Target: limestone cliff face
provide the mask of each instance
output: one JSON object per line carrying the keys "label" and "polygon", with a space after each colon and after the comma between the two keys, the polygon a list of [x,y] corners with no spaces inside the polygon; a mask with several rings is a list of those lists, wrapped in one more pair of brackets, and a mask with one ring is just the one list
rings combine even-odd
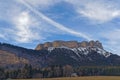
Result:
{"label": "limestone cliff face", "polygon": [[73,41],[63,41],[57,40],[59,41],[49,42],[45,42],[47,43],[36,45],[38,46],[34,49],[36,50],[47,49],[49,47],[56,47],[54,48],[59,47],[60,47],[64,46],[70,48],[72,48],[85,47],[83,48],[88,47],[98,47],[102,49],[103,49],[102,44],[98,41],[88,41],[90,42],[86,41],[81,42]]}
{"label": "limestone cliff face", "polygon": [[52,43],[48,42],[47,42],[42,46],[45,48],[51,47],[52,45]]}
{"label": "limestone cliff face", "polygon": [[65,46],[71,48],[79,47],[78,46],[78,42],[76,41],[54,41],[53,44],[52,48],[53,47],[58,47]]}
{"label": "limestone cliff face", "polygon": [[62,41],[55,41],[53,42],[51,47],[59,47],[63,45],[64,47],[64,42]]}
{"label": "limestone cliff face", "polygon": [[36,48],[34,49],[36,50],[40,50],[44,48],[43,45],[44,44],[38,44]]}
{"label": "limestone cliff face", "polygon": [[85,41],[82,42],[78,44],[81,44],[78,46],[82,47],[86,47],[89,46],[89,42]]}

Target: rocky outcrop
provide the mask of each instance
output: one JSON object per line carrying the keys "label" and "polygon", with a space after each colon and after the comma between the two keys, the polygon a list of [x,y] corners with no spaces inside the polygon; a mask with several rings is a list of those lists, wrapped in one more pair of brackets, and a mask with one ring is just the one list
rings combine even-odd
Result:
{"label": "rocky outcrop", "polygon": [[78,46],[82,47],[86,47],[89,46],[89,42],[85,41],[82,42],[78,44],[81,44]]}
{"label": "rocky outcrop", "polygon": [[55,48],[64,46],[69,48],[73,48],[84,47],[84,48],[89,47],[98,47],[102,49],[103,49],[103,48],[102,44],[98,41],[88,41],[90,42],[86,41],[81,42],[73,41],[63,41],[57,40],[59,41],[49,42],[45,42],[47,43],[36,45],[38,46],[34,49],[37,50],[46,49],[50,47],[55,47]]}
{"label": "rocky outcrop", "polygon": [[44,48],[43,45],[44,44],[38,44],[36,48],[34,49],[36,50],[40,50]]}
{"label": "rocky outcrop", "polygon": [[65,46],[71,48],[78,47],[78,42],[76,41],[54,41],[52,44],[54,45],[50,47],[60,47]]}

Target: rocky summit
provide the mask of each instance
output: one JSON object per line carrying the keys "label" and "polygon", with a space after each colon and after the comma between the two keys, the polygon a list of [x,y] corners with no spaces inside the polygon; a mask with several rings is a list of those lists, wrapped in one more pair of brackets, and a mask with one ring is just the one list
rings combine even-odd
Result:
{"label": "rocky summit", "polygon": [[75,41],[63,41],[57,40],[59,41],[47,42],[43,44],[38,44],[36,48],[35,49],[35,50],[39,50],[46,49],[50,47],[55,47],[53,48],[61,47],[65,47],[63,46],[70,48],[75,48],[84,47],[82,48],[91,47],[98,47],[102,49],[103,49],[102,43],[101,43],[98,41],[88,41],[90,42],[86,41],[81,42]]}

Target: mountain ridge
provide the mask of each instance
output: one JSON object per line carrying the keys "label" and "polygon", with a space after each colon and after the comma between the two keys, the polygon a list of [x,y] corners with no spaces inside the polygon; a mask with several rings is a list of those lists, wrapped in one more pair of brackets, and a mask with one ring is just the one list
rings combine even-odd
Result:
{"label": "mountain ridge", "polygon": [[[28,49],[16,46],[10,44],[2,43],[0,45],[0,57],[1,55],[0,65],[3,65],[9,67],[9,66],[13,68],[16,67],[20,67],[25,64],[29,64],[33,66],[34,67],[43,67],[53,65],[68,65],[66,64],[73,66],[104,66],[108,65],[113,66],[115,65],[116,66],[120,65],[120,56],[109,52],[105,50],[104,49],[101,42],[96,41],[92,41],[88,42],[84,41],[83,42],[70,41],[57,41],[57,45],[56,43],[54,48],[53,46],[47,47],[48,45],[44,48],[37,50]],[[76,47],[76,42],[77,44],[82,44],[82,48],[81,45]],[[71,43],[69,42],[72,42],[73,45],[67,45]],[[7,62],[7,60],[10,59],[11,62]],[[86,45],[86,43],[90,43],[90,45]],[[14,63],[16,62],[14,60],[18,61],[18,63]],[[13,57],[8,57],[11,55]],[[64,43],[65,43],[67,42],[67,44],[63,44]],[[6,60],[6,63],[3,62],[5,62]],[[74,42],[75,44],[73,44]],[[3,57],[4,55],[4,59]]]}
{"label": "mountain ridge", "polygon": [[55,47],[55,48],[64,46],[69,48],[73,48],[84,47],[82,48],[89,47],[95,47],[96,46],[102,49],[103,49],[102,43],[101,43],[98,41],[92,41],[94,40],[90,41],[84,41],[80,42],[76,41],[69,41],[55,40],[57,41],[50,42],[46,42],[42,44],[38,44],[36,48],[34,49],[36,50],[47,49],[45,48],[51,47]]}

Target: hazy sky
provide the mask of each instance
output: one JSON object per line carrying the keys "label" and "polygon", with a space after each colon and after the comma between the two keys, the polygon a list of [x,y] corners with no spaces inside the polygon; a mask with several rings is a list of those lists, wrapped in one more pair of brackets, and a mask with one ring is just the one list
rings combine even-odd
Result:
{"label": "hazy sky", "polygon": [[120,4],[120,0],[0,0],[0,42],[4,42],[29,48],[34,48],[38,43],[42,43],[47,41],[62,40],[75,40],[80,41],[87,40],[85,41],[94,40],[98,40],[103,43],[104,48],[112,52],[120,55]]}

